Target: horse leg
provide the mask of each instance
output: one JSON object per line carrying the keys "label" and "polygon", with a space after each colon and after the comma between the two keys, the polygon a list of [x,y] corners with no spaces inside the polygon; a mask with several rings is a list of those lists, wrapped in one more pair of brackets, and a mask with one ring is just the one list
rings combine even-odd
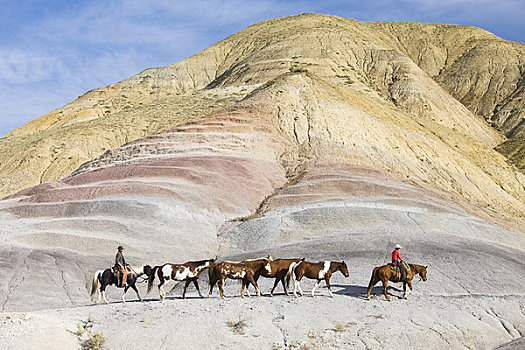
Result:
{"label": "horse leg", "polygon": [[136,293],[139,300],[139,301],[143,301],[139,294],[138,290],[135,284],[135,283],[131,284],[130,286]]}
{"label": "horse leg", "polygon": [[382,283],[383,284],[382,289],[386,299],[389,301],[390,301],[390,297],[387,294],[387,288],[388,280],[383,280]]}
{"label": "horse leg", "polygon": [[299,279],[296,279],[294,282],[294,296],[297,297],[296,289],[297,290],[298,288],[299,292],[299,293],[302,297],[303,293],[302,288],[301,288]]}
{"label": "horse leg", "polygon": [[[241,287],[241,297],[244,298],[244,294],[245,284],[244,278],[241,282],[242,286]],[[248,295],[249,297],[249,293],[248,291]]]}
{"label": "horse leg", "polygon": [[122,299],[123,303],[126,303],[125,299],[125,295],[129,287],[129,285],[127,285],[124,287],[123,296],[122,294]]}
{"label": "horse leg", "polygon": [[105,293],[105,285],[104,288],[101,288],[101,292],[103,299],[106,304],[109,304],[106,298]]}
{"label": "horse leg", "polygon": [[191,279],[189,279],[185,281],[185,285],[183,291],[182,298],[185,299],[186,290],[188,286],[191,282]]}
{"label": "horse leg", "polygon": [[315,297],[315,290],[319,284],[321,280],[319,279],[317,279],[316,283],[315,283],[313,288],[311,292],[312,297]]}
{"label": "horse leg", "polygon": [[209,281],[209,291],[208,298],[211,297],[213,289],[218,280],[216,276],[210,276]]}
{"label": "horse leg", "polygon": [[408,295],[410,295],[412,291],[412,284],[411,280],[409,280],[405,283],[408,284],[409,288],[407,291],[407,295],[406,295],[405,299],[408,299]]}
{"label": "horse leg", "polygon": [[[273,293],[280,279],[278,278],[280,277],[276,277],[274,283],[274,284],[270,292],[270,296],[274,297],[273,296]],[[283,282],[283,287],[284,285],[284,280]],[[286,293],[286,289],[285,287],[285,291]]]}
{"label": "horse leg", "polygon": [[262,295],[258,287],[257,283],[254,279],[253,276],[251,276],[248,278],[248,282],[249,282],[254,286],[256,293],[257,296],[261,296]]}
{"label": "horse leg", "polygon": [[219,291],[221,298],[224,298],[223,287],[223,279],[218,279],[220,280],[216,283],[218,283]]}
{"label": "horse leg", "polygon": [[163,301],[164,299],[165,293],[163,289],[164,282],[164,278],[161,278],[158,287],[160,300]]}
{"label": "horse leg", "polygon": [[330,297],[333,297],[333,295],[331,291],[330,284],[330,280],[329,282],[330,278],[327,276],[325,276],[325,280],[327,288],[328,288],[328,292]]}
{"label": "horse leg", "polygon": [[378,282],[372,279],[374,278],[372,278],[369,283],[367,293],[367,299],[370,299],[370,295],[372,290],[374,286],[374,285]]}
{"label": "horse leg", "polygon": [[204,297],[201,293],[199,289],[198,282],[197,283],[197,278],[196,278],[192,280],[200,297],[202,298]]}
{"label": "horse leg", "polygon": [[250,297],[251,297],[251,295],[249,291],[249,283],[248,281],[244,282],[243,280],[243,283],[245,283],[247,296]]}

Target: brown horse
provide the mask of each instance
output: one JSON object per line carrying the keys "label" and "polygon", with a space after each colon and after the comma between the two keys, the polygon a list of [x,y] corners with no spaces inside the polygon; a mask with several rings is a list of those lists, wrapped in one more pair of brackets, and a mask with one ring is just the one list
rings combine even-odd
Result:
{"label": "brown horse", "polygon": [[253,279],[257,282],[259,277],[262,276],[268,278],[275,278],[275,280],[272,290],[271,288],[270,296],[273,296],[273,293],[280,280],[282,284],[285,294],[288,295],[287,286],[285,283],[285,279],[288,272],[289,268],[292,263],[297,263],[305,260],[304,258],[300,259],[297,258],[293,259],[277,259],[270,262],[270,272],[266,269],[260,271],[260,274],[256,273]]}
{"label": "brown horse", "polygon": [[163,300],[166,294],[163,289],[164,283],[169,280],[180,281],[186,281],[183,292],[182,298],[185,298],[186,290],[189,284],[193,282],[200,297],[203,297],[199,289],[198,282],[197,282],[199,275],[213,263],[214,259],[208,260],[192,261],[181,264],[174,264],[168,263],[161,266],[155,266],[151,271],[149,276],[147,293],[149,293],[153,285],[156,274],[160,282],[158,286],[159,294],[161,301]]}
{"label": "brown horse", "polygon": [[[383,286],[382,289],[386,299],[390,301],[390,299],[386,292],[387,286],[389,280],[393,282],[402,282],[400,274],[395,270],[392,269],[390,265],[382,265],[384,266],[374,267],[371,278],[368,286],[367,297],[370,300],[370,294],[375,284],[381,281]],[[412,290],[412,280],[417,274],[421,277],[423,281],[427,281],[427,266],[418,265],[414,264],[408,264],[409,268],[407,276],[407,281],[403,283],[403,298],[407,299],[408,295],[407,294],[406,285],[408,285],[410,289],[409,294]]]}
{"label": "brown horse", "polygon": [[298,263],[292,263],[288,271],[287,276],[288,283],[293,276],[294,282],[294,296],[297,297],[297,289],[299,289],[299,293],[303,296],[303,292],[299,282],[303,276],[308,278],[317,280],[311,292],[313,298],[315,295],[315,290],[323,278],[325,280],[329,293],[330,297],[333,297],[330,286],[330,280],[331,276],[334,272],[339,271],[346,277],[349,277],[349,272],[345,262],[322,261],[318,263],[311,263],[304,260]]}
{"label": "brown horse", "polygon": [[[257,295],[259,296],[260,294],[257,283],[254,278],[255,274],[261,274],[263,269],[264,270],[270,271],[271,256],[267,258],[251,259],[239,262],[235,261],[226,261],[216,264],[212,264],[209,270],[209,280],[210,288],[208,298],[212,295],[213,288],[217,283],[221,298],[224,298],[223,287],[224,281],[226,278],[242,280],[241,297],[244,297],[244,288],[250,284],[254,286]],[[249,297],[250,295],[248,289],[246,288]]]}

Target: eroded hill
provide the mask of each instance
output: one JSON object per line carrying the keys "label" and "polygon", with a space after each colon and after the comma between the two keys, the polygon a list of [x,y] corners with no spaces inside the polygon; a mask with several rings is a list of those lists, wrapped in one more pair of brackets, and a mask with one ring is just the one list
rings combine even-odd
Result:
{"label": "eroded hill", "polygon": [[[75,101],[33,121],[0,139],[0,195],[7,195],[36,184],[58,180],[66,176],[83,163],[122,143],[152,134],[190,120],[198,119],[238,100],[254,88],[254,84],[264,84],[289,71],[307,71],[324,80],[359,91],[366,89],[382,103],[391,101],[417,115],[434,118],[443,111],[443,99],[435,100],[434,91],[421,91],[420,87],[436,82],[474,114],[484,118],[508,136],[517,140],[499,149],[520,167],[520,158],[514,155],[522,146],[523,126],[523,100],[524,45],[505,41],[483,30],[472,27],[395,22],[368,23],[331,16],[307,14],[259,23],[237,33],[188,59],[163,68],[149,69],[119,83],[90,91]],[[504,137],[495,133],[482,139],[493,148],[505,141]],[[453,126],[469,134],[472,126],[458,116]]]}

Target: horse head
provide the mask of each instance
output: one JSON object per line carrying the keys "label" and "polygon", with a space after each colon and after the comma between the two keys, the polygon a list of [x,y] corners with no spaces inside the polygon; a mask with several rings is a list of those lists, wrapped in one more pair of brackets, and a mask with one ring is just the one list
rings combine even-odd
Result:
{"label": "horse head", "polygon": [[339,268],[339,272],[340,270],[344,276],[347,277],[349,276],[349,272],[346,264],[343,260],[340,264]]}
{"label": "horse head", "polygon": [[268,274],[272,274],[271,263],[273,260],[269,254],[267,258],[263,258],[264,263],[264,267]]}
{"label": "horse head", "polygon": [[148,275],[146,276],[150,276],[152,272],[152,269],[150,265],[145,265],[144,267],[143,265],[142,273]]}
{"label": "horse head", "polygon": [[421,270],[419,271],[419,275],[422,279],[423,281],[427,281],[427,267],[429,266],[421,266]]}

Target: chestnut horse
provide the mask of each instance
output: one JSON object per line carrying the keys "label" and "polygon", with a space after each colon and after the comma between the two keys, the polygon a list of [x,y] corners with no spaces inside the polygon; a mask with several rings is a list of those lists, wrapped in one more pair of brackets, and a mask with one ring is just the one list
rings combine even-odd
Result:
{"label": "chestnut horse", "polygon": [[[390,265],[382,265],[384,266],[374,267],[371,278],[368,286],[367,297],[370,300],[370,294],[375,284],[381,281],[383,286],[382,289],[384,295],[386,299],[390,301],[390,299],[386,292],[387,286],[389,280],[393,282],[402,282],[400,274],[395,270],[392,269]],[[427,281],[427,266],[418,265],[414,264],[408,264],[409,268],[407,275],[407,281],[403,283],[403,298],[407,299],[408,296],[406,287],[407,283],[410,289],[409,294],[412,290],[412,280],[417,274],[421,277],[423,281]]]}
{"label": "chestnut horse", "polygon": [[288,272],[289,268],[292,263],[297,263],[305,260],[304,258],[300,259],[296,258],[294,259],[277,259],[270,262],[270,272],[266,269],[262,270],[260,274],[256,273],[253,279],[257,282],[259,277],[262,276],[268,278],[275,278],[275,280],[272,290],[271,288],[270,296],[273,296],[273,293],[280,280],[282,284],[285,294],[289,295],[285,281],[286,276]]}
{"label": "chestnut horse", "polygon": [[160,300],[162,301],[166,294],[163,289],[163,286],[165,282],[171,279],[175,281],[185,281],[185,285],[183,291],[182,298],[185,298],[186,290],[189,284],[193,282],[200,297],[203,297],[199,289],[197,280],[201,272],[210,267],[214,260],[212,259],[208,260],[192,261],[181,264],[174,264],[168,263],[161,266],[155,266],[152,270],[149,276],[147,293],[149,293],[152,287],[156,274],[160,282],[158,286]]}
{"label": "chestnut horse", "polygon": [[[264,270],[270,271],[270,266],[271,256],[267,258],[262,258],[245,260],[240,262],[234,261],[225,261],[218,264],[211,264],[209,271],[209,282],[210,288],[208,297],[212,296],[213,287],[218,283],[219,292],[221,297],[224,298],[223,287],[224,281],[226,278],[242,280],[241,297],[244,297],[244,289],[249,283],[253,285],[258,296],[260,295],[257,283],[254,278],[255,274],[261,274],[263,269]],[[250,296],[249,292],[247,289],[248,296]]]}
{"label": "chestnut horse", "polygon": [[347,278],[349,275],[349,271],[345,262],[322,261],[318,263],[311,263],[304,260],[300,262],[291,264],[287,274],[287,280],[288,284],[292,277],[294,280],[294,296],[297,297],[297,288],[302,296],[303,292],[299,282],[303,276],[308,278],[317,280],[311,292],[312,297],[314,297],[315,290],[322,279],[324,279],[328,289],[330,297],[333,297],[330,286],[330,280],[331,276],[334,272],[339,271]]}

